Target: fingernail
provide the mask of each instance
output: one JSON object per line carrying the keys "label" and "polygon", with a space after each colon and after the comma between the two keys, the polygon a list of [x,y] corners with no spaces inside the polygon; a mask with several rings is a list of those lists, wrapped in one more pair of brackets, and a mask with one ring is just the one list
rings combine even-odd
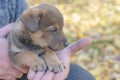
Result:
{"label": "fingernail", "polygon": [[92,40],[90,37],[89,37],[86,37],[86,41],[87,39],[91,44]]}
{"label": "fingernail", "polygon": [[17,75],[19,79],[20,78],[23,76],[23,73],[20,73]]}

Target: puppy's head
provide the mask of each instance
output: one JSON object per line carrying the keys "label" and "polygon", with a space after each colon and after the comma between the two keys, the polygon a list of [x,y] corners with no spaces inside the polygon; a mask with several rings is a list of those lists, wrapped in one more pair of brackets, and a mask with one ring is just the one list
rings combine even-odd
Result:
{"label": "puppy's head", "polygon": [[63,26],[64,22],[63,21],[63,17],[59,10],[55,7],[51,5],[47,4],[42,4],[36,7],[32,8],[31,8],[25,11],[21,17],[21,20],[24,25],[26,30],[27,30],[33,41],[33,43],[38,45],[44,48],[47,47],[55,51],[60,50],[67,46],[67,41],[65,36],[63,32]]}

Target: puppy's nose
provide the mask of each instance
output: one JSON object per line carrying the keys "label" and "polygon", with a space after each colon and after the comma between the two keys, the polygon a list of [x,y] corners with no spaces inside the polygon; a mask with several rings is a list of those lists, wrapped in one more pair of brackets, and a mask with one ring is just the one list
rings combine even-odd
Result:
{"label": "puppy's nose", "polygon": [[66,47],[69,45],[68,42],[65,42],[64,45]]}

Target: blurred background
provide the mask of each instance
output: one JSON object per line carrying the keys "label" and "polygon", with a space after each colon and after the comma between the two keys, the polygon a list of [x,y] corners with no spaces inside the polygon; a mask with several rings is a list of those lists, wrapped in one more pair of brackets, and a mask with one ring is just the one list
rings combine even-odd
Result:
{"label": "blurred background", "polygon": [[64,31],[68,39],[69,43],[71,43],[81,38],[86,37],[90,37],[93,39],[93,43],[91,45],[77,53],[73,56],[71,61],[78,64],[87,70],[93,75],[95,76],[96,80],[120,80],[120,0],[27,0],[28,3],[30,7],[31,7],[40,3],[46,2],[44,3],[50,3],[56,6],[62,13],[64,17],[64,23],[65,21],[64,27]]}

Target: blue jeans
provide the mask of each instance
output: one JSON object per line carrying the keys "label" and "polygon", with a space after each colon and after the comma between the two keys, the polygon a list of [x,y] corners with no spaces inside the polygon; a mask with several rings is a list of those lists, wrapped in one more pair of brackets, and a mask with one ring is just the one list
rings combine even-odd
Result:
{"label": "blue jeans", "polygon": [[[90,73],[78,65],[76,64],[71,64],[70,67],[70,71],[68,76],[67,79],[64,80],[96,80]],[[19,80],[28,80],[25,74],[21,79],[16,79]]]}

